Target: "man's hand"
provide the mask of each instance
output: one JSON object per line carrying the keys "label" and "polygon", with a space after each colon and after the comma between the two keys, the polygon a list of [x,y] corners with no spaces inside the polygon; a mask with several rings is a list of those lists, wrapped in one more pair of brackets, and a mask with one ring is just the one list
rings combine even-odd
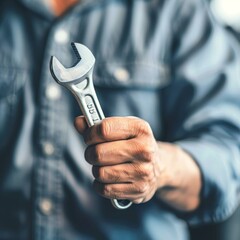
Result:
{"label": "man's hand", "polygon": [[135,203],[140,203],[145,202],[152,198],[156,191],[160,187],[161,165],[159,162],[158,146],[153,136],[150,126],[144,121],[137,118],[130,117],[120,118],[115,117],[113,118],[104,119],[101,124],[88,128],[83,117],[79,117],[76,121],[76,127],[83,136],[88,147],[86,150],[85,155],[87,162],[93,165],[93,174],[95,178],[94,186],[97,192],[103,196],[108,198],[127,199]]}
{"label": "man's hand", "polygon": [[[164,201],[170,205],[178,209],[191,210],[197,207],[200,188],[200,175],[198,168],[192,159],[185,153],[187,159],[181,159],[180,165],[188,163],[184,168],[188,170],[192,171],[187,178],[183,176],[188,173],[183,168],[179,168],[179,159],[173,159],[178,157],[177,151],[184,152],[179,148],[170,144],[158,143],[155,139],[148,123],[138,118],[132,117],[113,117],[104,119],[101,123],[89,128],[88,127],[84,117],[77,117],[75,123],[77,130],[83,135],[85,142],[88,146],[85,152],[85,159],[93,166],[92,171],[95,178],[94,187],[99,194],[107,198],[116,199],[127,199],[135,203],[142,203],[151,199],[155,193]],[[191,182],[189,183],[195,186],[195,189],[189,189],[187,181],[193,181],[196,177],[199,181],[196,185]],[[187,196],[191,200],[189,205],[186,199]],[[192,203],[192,199],[197,199],[197,203]],[[180,181],[182,185],[178,185]],[[189,196],[185,195],[189,192]]]}

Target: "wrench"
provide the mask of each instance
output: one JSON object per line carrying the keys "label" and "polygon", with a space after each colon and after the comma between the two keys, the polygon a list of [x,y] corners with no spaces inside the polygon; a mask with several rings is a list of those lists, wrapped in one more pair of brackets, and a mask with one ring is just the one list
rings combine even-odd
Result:
{"label": "wrench", "polygon": [[[52,76],[57,83],[63,86],[72,92],[76,99],[80,107],[82,112],[86,119],[88,126],[90,127],[100,122],[105,118],[102,109],[100,105],[94,88],[93,81],[93,70],[95,62],[95,58],[90,50],[85,46],[81,44],[77,43],[72,43],[72,47],[78,60],[74,66],[70,68],[65,68],[55,56],[52,56],[50,62],[50,69]],[[111,202],[114,207],[118,209],[126,209],[132,205],[132,202],[128,200],[111,199]]]}

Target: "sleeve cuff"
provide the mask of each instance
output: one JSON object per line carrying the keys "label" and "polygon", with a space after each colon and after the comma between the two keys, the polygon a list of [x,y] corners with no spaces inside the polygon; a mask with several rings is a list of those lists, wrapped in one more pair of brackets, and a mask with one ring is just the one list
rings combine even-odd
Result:
{"label": "sleeve cuff", "polygon": [[[220,222],[228,218],[234,211],[238,207],[240,196],[239,172],[236,173],[237,169],[235,167],[239,165],[239,150],[232,144],[221,145],[215,140],[208,141],[194,140],[189,140],[175,142],[194,159],[199,166],[202,176],[201,204],[195,211],[185,214],[180,214],[180,217],[187,221],[190,225],[197,225],[216,222]],[[233,154],[237,152],[237,154]]]}

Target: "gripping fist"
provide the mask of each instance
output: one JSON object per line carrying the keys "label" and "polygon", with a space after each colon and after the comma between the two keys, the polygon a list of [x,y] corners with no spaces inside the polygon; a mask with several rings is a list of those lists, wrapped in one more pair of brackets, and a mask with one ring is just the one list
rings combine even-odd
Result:
{"label": "gripping fist", "polygon": [[159,157],[159,148],[148,123],[138,118],[132,117],[113,117],[104,119],[102,122],[89,128],[83,116],[76,118],[75,123],[76,128],[83,137],[88,147],[85,152],[85,158],[88,163],[92,165],[92,172],[95,179],[93,186],[99,194],[107,198],[114,199],[127,199],[137,204],[145,202],[151,199],[162,182],[160,178],[162,170]]}

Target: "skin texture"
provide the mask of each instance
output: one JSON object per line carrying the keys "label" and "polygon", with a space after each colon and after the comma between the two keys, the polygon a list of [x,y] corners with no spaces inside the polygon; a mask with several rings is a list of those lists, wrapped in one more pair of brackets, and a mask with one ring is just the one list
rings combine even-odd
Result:
{"label": "skin texture", "polygon": [[89,128],[83,116],[75,118],[75,126],[78,131],[83,137],[88,147],[85,152],[85,158],[88,163],[92,165],[92,170],[95,180],[93,184],[95,190],[102,196],[108,198],[127,199],[137,204],[143,203],[149,201],[154,195],[162,201],[174,208],[181,211],[193,211],[198,207],[200,202],[201,176],[199,168],[193,159],[185,152],[176,145],[168,143],[157,142],[154,137],[151,128],[147,122],[138,118],[132,117],[113,117],[104,119],[101,123]]}
{"label": "skin texture", "polygon": [[81,2],[78,0],[51,0],[51,3],[53,11],[55,15],[56,16],[60,16],[68,9],[74,5],[78,2]]}

